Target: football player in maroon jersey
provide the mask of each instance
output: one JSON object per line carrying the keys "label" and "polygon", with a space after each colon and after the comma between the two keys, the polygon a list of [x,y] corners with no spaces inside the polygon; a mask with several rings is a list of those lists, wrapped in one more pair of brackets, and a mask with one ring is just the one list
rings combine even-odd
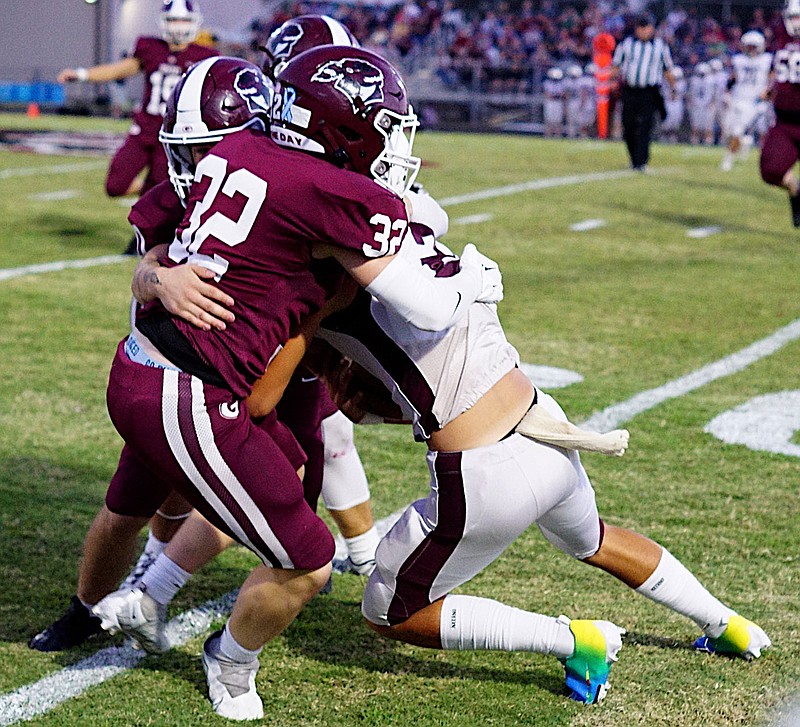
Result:
{"label": "football player in maroon jersey", "polygon": [[800,182],[794,168],[800,156],[800,0],[786,0],[783,12],[784,27],[777,30],[775,39],[776,47],[773,57],[771,94],[775,115],[775,123],[768,131],[764,138],[760,160],[760,170],[762,178],[767,184],[783,187],[788,191],[794,228],[800,226]]}
{"label": "football player in maroon jersey", "polygon": [[[216,50],[194,43],[202,18],[195,0],[164,0],[160,18],[162,37],[142,37],[138,38],[132,55],[116,62],[87,68],[68,68],[61,71],[57,80],[61,83],[77,81],[81,82],[102,83],[121,80],[142,73],[144,77],[143,97],[140,106],[135,113],[125,141],[112,158],[105,183],[106,193],[112,197],[142,193],[168,177],[166,159],[158,139],[166,102],[182,74],[194,63],[217,54]],[[147,173],[143,180],[139,176],[145,169]],[[134,254],[135,250],[131,246],[127,253]]]}
{"label": "football player in maroon jersey", "polygon": [[[261,646],[284,628],[328,579],[333,546],[329,531],[303,500],[302,484],[276,440],[254,425],[242,404],[269,364],[268,375],[296,339],[303,320],[316,313],[326,297],[325,280],[309,270],[313,257],[329,253],[364,286],[404,263],[395,255],[408,223],[406,208],[393,186],[408,187],[419,167],[409,144],[395,149],[378,148],[372,140],[340,155],[341,170],[322,160],[280,148],[264,134],[264,120],[269,117],[269,91],[259,68],[238,59],[211,58],[194,65],[179,83],[169,103],[160,137],[168,151],[170,177],[187,210],[162,263],[168,266],[200,264],[213,272],[219,289],[235,300],[235,318],[223,329],[200,330],[170,313],[158,300],[137,311],[132,334],[120,343],[109,379],[108,412],[126,444],[102,510],[87,534],[81,574],[93,573],[92,594],[81,595],[90,604],[112,590],[140,529],[171,489],[178,489],[212,524],[259,555],[264,563],[245,581],[226,629],[208,639],[203,658],[215,711],[239,719],[260,717],[263,707],[253,684]],[[476,299],[497,300],[500,287],[496,267],[475,250],[455,274],[434,285],[423,279],[381,293],[388,305],[417,308],[422,319],[446,325]],[[366,116],[385,139],[416,125],[401,79],[389,64],[370,53],[370,62],[355,70],[367,72]],[[129,595],[125,614],[138,621],[151,617],[156,603],[140,590]]]}

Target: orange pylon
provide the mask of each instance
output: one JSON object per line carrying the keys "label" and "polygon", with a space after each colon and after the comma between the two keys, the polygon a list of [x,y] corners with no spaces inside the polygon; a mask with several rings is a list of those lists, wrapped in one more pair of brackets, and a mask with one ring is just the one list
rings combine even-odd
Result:
{"label": "orange pylon", "polygon": [[34,102],[30,102],[27,108],[27,116],[30,118],[36,118],[40,116],[40,109],[38,104]]}

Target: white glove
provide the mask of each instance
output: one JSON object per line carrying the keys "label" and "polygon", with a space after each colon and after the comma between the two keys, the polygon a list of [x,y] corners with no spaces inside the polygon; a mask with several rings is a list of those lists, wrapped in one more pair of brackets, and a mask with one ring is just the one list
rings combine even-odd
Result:
{"label": "white glove", "polygon": [[481,291],[475,302],[496,303],[503,299],[503,289],[502,276],[497,263],[478,251],[474,244],[466,245],[460,257],[461,268],[476,272],[480,275]]}

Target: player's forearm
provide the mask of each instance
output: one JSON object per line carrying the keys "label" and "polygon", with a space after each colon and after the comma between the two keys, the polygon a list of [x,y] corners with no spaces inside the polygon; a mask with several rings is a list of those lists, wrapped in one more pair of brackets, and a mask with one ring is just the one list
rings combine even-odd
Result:
{"label": "player's forearm", "polygon": [[159,297],[161,290],[161,282],[159,275],[162,268],[158,261],[159,256],[166,251],[167,245],[162,245],[152,249],[141,259],[134,272],[131,287],[132,292],[136,300],[142,304],[150,302]]}

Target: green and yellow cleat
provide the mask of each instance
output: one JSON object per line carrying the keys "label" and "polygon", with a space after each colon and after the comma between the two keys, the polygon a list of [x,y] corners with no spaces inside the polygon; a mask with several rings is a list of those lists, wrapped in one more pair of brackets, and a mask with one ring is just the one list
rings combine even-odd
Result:
{"label": "green and yellow cleat", "polygon": [[564,616],[560,616],[558,621],[568,625],[575,639],[575,650],[573,655],[562,661],[565,667],[567,687],[570,691],[570,699],[587,704],[598,703],[603,699],[608,689],[608,680],[611,664],[617,660],[617,656],[622,644],[621,638],[626,630],[608,621],[578,620],[571,620]]}
{"label": "green and yellow cleat", "polygon": [[696,650],[711,653],[718,653],[734,655],[749,661],[759,658],[762,650],[771,646],[771,641],[764,631],[756,624],[734,613],[729,618],[726,628],[719,637],[713,638],[705,635],[697,639],[693,645]]}

